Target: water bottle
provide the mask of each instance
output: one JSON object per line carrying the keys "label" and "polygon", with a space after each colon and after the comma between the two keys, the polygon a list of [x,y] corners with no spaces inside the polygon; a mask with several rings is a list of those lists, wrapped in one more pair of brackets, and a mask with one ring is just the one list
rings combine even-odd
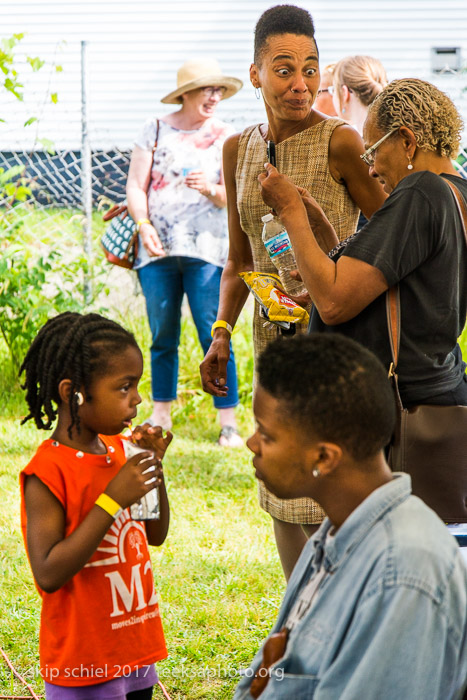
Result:
{"label": "water bottle", "polygon": [[289,236],[281,222],[273,214],[269,213],[262,217],[263,226],[262,239],[271,260],[278,271],[279,276],[286,292],[291,295],[297,296],[307,291],[302,282],[294,279],[290,276],[290,270],[296,270],[297,266]]}

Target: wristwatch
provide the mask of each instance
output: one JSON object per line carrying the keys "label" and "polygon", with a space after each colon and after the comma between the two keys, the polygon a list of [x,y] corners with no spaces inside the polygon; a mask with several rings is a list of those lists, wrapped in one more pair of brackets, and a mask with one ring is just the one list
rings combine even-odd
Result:
{"label": "wristwatch", "polygon": [[212,185],[209,191],[209,195],[212,197],[215,197],[217,195],[217,191],[215,185]]}

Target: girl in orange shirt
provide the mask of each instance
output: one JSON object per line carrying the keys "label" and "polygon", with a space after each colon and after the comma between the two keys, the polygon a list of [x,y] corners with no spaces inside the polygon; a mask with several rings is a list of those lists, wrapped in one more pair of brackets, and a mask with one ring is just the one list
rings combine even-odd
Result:
{"label": "girl in orange shirt", "polygon": [[[133,335],[119,325],[96,314],[63,313],[47,322],[32,344],[22,365],[29,413],[23,422],[33,418],[39,429],[49,429],[58,417],[51,438],[44,441],[20,476],[22,529],[30,564],[42,602],[40,637],[40,663],[48,700],[149,700],[158,677],[153,663],[167,656],[147,544],[160,546],[166,538],[169,522],[169,508],[161,460],[173,436],[168,432],[164,438],[161,428],[145,425],[134,430],[132,440],[148,450],[126,460],[121,433],[135,419],[140,398],[137,389],[143,368],[142,354]],[[127,508],[157,486],[160,494],[160,518],[142,522],[131,519]],[[152,466],[152,479],[143,473]]]}

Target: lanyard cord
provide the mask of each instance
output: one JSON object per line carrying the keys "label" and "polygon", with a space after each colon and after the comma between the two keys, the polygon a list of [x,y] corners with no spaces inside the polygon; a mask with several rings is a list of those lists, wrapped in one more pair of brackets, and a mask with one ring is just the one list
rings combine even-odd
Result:
{"label": "lanyard cord", "polygon": [[287,619],[285,626],[290,633],[306,614],[314,602],[320,586],[327,573],[323,567],[310,579],[302,590]]}

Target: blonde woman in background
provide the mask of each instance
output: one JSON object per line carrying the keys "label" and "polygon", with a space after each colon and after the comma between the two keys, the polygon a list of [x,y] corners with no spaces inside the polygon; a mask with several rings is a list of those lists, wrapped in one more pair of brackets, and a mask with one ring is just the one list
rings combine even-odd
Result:
{"label": "blonde woman in background", "polygon": [[335,65],[333,73],[333,89],[329,90],[332,94],[333,102],[338,117],[342,118],[354,127],[361,136],[363,132],[363,125],[367,116],[369,105],[388,83],[385,69],[379,60],[370,56],[356,55],[343,58]]}
{"label": "blonde woman in background", "polygon": [[[363,125],[366,119],[370,105],[388,83],[385,69],[379,60],[370,56],[356,55],[343,58],[333,66],[333,86],[328,88],[328,92],[331,96],[338,117],[344,119],[363,136]],[[357,230],[361,229],[368,221],[364,214],[360,213],[357,225]]]}
{"label": "blonde woman in background", "polygon": [[336,63],[332,64],[329,64],[322,69],[320,83],[316,99],[315,98],[314,108],[318,111],[329,116],[336,117],[337,113],[334,106],[333,99],[333,73]]}

